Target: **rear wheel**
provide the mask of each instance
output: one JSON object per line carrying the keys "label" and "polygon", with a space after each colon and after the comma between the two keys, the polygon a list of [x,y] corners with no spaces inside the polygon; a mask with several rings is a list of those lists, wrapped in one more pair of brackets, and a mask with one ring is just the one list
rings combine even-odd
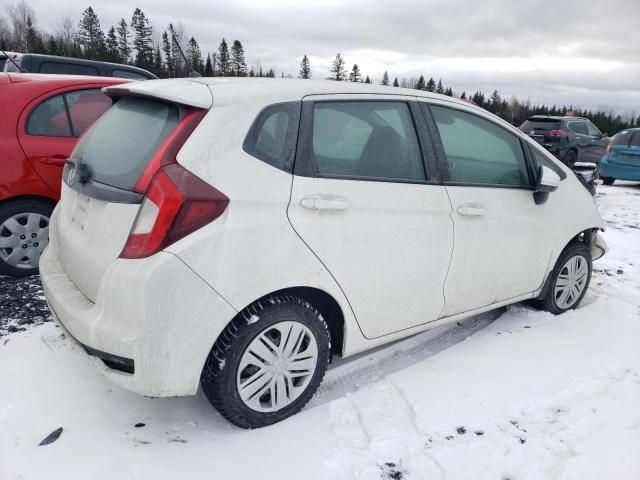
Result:
{"label": "rear wheel", "polygon": [[23,277],[37,274],[39,261],[42,252],[48,243],[49,227],[49,221],[53,208],[49,203],[34,200],[21,200],[5,204],[0,207],[0,274],[18,277]]}
{"label": "rear wheel", "polygon": [[258,428],[278,422],[298,412],[313,396],[324,376],[330,357],[330,337],[328,328],[323,318],[313,306],[301,298],[286,295],[270,297],[254,304],[246,309],[228,325],[214,345],[204,367],[201,379],[202,389],[213,406],[230,422],[242,428]]}
{"label": "rear wheel", "polygon": [[577,160],[577,154],[575,150],[570,150],[570,151],[566,153],[562,160],[564,164],[573,169]]}
{"label": "rear wheel", "polygon": [[582,300],[589,286],[592,270],[592,264],[590,250],[586,244],[577,242],[568,246],[561,254],[551,275],[548,291],[542,301],[543,307],[551,313],[560,314],[577,307]]}
{"label": "rear wheel", "polygon": [[615,178],[609,177],[601,177],[604,185],[613,185],[615,181]]}

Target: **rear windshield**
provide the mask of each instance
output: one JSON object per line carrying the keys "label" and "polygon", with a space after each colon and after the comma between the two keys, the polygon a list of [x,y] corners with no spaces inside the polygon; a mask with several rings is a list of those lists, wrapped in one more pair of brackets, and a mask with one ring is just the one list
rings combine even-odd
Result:
{"label": "rear windshield", "polygon": [[551,119],[547,120],[536,119],[532,120],[527,120],[521,125],[520,130],[526,133],[530,133],[533,131],[538,132],[542,132],[561,128],[560,127],[560,121]]}
{"label": "rear windshield", "polygon": [[640,146],[640,130],[625,130],[620,132],[615,136],[613,140],[612,145],[625,145],[629,146],[633,145],[636,146]]}
{"label": "rear windshield", "polygon": [[132,190],[140,177],[142,172],[160,145],[177,126],[180,114],[176,105],[155,100],[133,97],[125,97],[118,101],[98,119],[82,138],[73,151],[71,159],[88,164],[92,180],[126,190]]}

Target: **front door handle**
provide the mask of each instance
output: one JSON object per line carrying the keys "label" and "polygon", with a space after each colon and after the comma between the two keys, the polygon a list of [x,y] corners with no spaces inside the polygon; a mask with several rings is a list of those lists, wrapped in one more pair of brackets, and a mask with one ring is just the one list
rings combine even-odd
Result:
{"label": "front door handle", "polygon": [[350,201],[346,198],[341,196],[326,194],[317,194],[302,198],[300,201],[300,205],[307,210],[318,212],[319,211],[331,211],[340,212],[348,210],[350,206]]}
{"label": "front door handle", "polygon": [[484,216],[489,212],[484,206],[476,204],[465,204],[458,207],[457,210],[458,214],[462,216],[466,216],[477,217]]}

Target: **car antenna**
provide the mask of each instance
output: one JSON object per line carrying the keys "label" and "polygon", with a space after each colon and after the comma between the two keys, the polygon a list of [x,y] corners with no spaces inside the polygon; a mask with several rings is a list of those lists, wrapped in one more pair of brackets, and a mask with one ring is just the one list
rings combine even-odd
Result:
{"label": "car antenna", "polygon": [[[189,65],[189,62],[180,45],[174,33],[172,33],[172,37],[186,65]],[[201,77],[202,75],[197,71],[192,69],[189,74],[189,77]]]}
{"label": "car antenna", "polygon": [[0,49],[0,53],[1,51],[9,61],[14,64],[15,67],[18,68],[19,72],[22,73],[28,73],[28,72],[15,62],[11,56],[7,54],[4,50]]}

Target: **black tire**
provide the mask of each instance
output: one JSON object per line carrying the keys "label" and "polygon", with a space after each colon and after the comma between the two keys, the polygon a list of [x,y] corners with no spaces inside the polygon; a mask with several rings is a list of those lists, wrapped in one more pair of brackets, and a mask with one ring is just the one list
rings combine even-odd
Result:
{"label": "black tire", "polygon": [[[54,206],[46,202],[35,200],[19,200],[0,205],[0,238],[10,236],[10,231],[2,226],[5,221],[16,215],[32,213],[37,213],[47,218],[47,222],[51,216]],[[27,277],[38,273],[38,268],[22,268],[11,265],[4,260],[3,255],[0,255],[0,274],[16,277]],[[0,253],[9,254],[9,249],[3,249]]]}
{"label": "black tire", "polygon": [[[300,411],[311,398],[322,381],[330,359],[330,334],[326,323],[318,311],[305,300],[298,297],[286,295],[274,295],[253,304],[241,312],[225,329],[215,343],[206,361],[201,377],[201,386],[205,395],[213,406],[230,422],[241,428],[259,428],[276,423]],[[314,372],[304,391],[296,399],[280,410],[269,412],[256,411],[245,404],[240,395],[237,384],[238,369],[244,353],[254,339],[270,327],[284,321],[298,322],[308,328],[315,337],[318,355]]]}
{"label": "black tire", "polygon": [[614,184],[615,180],[615,178],[609,177],[601,177],[604,185],[608,185],[609,186]]}
{"label": "black tire", "polygon": [[[556,315],[561,314],[569,310],[574,309],[580,304],[589,287],[592,271],[592,261],[589,247],[585,243],[579,242],[574,242],[565,248],[558,259],[554,268],[550,275],[548,287],[545,296],[541,299],[540,304],[542,308]],[[570,305],[562,307],[558,305],[555,291],[558,278],[569,259],[576,256],[581,256],[586,262],[588,269],[586,283],[581,293]]]}
{"label": "black tire", "polygon": [[578,158],[577,153],[575,150],[569,150],[565,155],[562,160],[563,163],[568,166],[568,167],[573,169]]}

